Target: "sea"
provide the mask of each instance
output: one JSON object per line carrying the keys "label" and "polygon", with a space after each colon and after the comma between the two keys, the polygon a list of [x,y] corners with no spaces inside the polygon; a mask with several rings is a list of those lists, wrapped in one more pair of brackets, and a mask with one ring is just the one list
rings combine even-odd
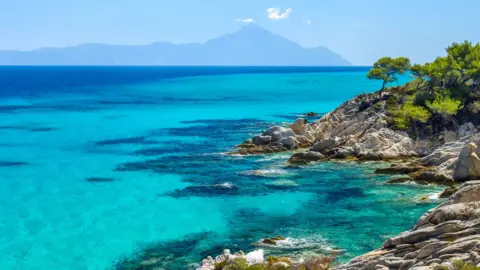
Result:
{"label": "sea", "polygon": [[[340,263],[381,246],[387,238],[411,228],[423,213],[438,204],[439,186],[399,185],[385,184],[392,177],[373,174],[375,168],[389,166],[381,162],[327,162],[301,167],[288,166],[289,153],[251,156],[228,155],[236,145],[271,126],[291,122],[308,112],[326,113],[358,94],[379,89],[382,82],[366,80],[367,67],[25,67],[2,66],[0,70],[0,269],[193,269],[204,257],[221,254],[223,249],[251,251],[262,247],[270,255],[288,255],[300,258],[337,252]],[[274,247],[258,246],[261,239],[278,235],[287,238]]]}

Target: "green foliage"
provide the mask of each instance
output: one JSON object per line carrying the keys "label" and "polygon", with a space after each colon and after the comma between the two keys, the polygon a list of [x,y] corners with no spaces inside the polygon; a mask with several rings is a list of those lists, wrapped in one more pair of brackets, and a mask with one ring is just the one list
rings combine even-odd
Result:
{"label": "green foliage", "polygon": [[247,262],[246,259],[242,258],[236,258],[229,264],[227,265],[222,269],[227,270],[247,270],[249,267]]}
{"label": "green foliage", "polygon": [[426,105],[431,111],[442,114],[443,115],[449,115],[447,116],[455,115],[461,107],[461,101],[456,99],[452,99],[450,96],[450,92],[446,89],[441,89],[443,90],[437,91],[434,94],[435,97],[433,101],[426,101]]}
{"label": "green foliage", "polygon": [[223,270],[228,263],[228,261],[226,260],[219,262],[215,264],[215,266],[214,270]]}
{"label": "green foliage", "polygon": [[246,269],[249,270],[264,270],[268,269],[266,265],[262,264],[255,264],[250,266]]}
{"label": "green foliage", "polygon": [[277,262],[284,262],[288,264],[291,264],[292,262],[289,258],[285,257],[281,257],[269,256],[267,259],[268,264],[271,265]]}
{"label": "green foliage", "polygon": [[476,100],[478,101],[475,101],[468,106],[469,110],[474,113],[479,113],[480,111],[480,101]]}
{"label": "green foliage", "polygon": [[471,42],[466,41],[462,43],[454,43],[446,49],[447,55],[443,57],[437,57],[433,62],[423,65],[415,64],[410,69],[412,75],[418,78],[429,78],[430,82],[435,85],[445,87],[453,87],[467,84],[469,81],[474,82],[478,82],[480,78],[480,44],[473,45]]}
{"label": "green foliage", "polygon": [[426,102],[429,101],[433,100],[435,97],[433,92],[429,89],[422,89],[415,93],[415,94],[413,97],[414,102],[412,102],[416,105],[426,107]]}
{"label": "green foliage", "polygon": [[407,101],[399,108],[392,108],[389,112],[393,117],[394,122],[397,129],[405,130],[411,125],[412,121],[417,121],[422,123],[426,123],[431,116],[430,112],[428,110],[421,106],[414,105],[412,101]]}
{"label": "green foliage", "polygon": [[453,263],[453,269],[456,270],[480,270],[480,267],[477,267],[468,263],[464,262],[460,260],[455,260],[451,262]]}
{"label": "green foliage", "polygon": [[450,270],[448,266],[441,265],[437,265],[432,268],[435,270]]}
{"label": "green foliage", "polygon": [[390,107],[396,106],[398,101],[398,100],[397,96],[393,95],[391,96],[387,99],[386,104]]}
{"label": "green foliage", "polygon": [[367,75],[367,78],[371,79],[382,80],[383,82],[382,86],[382,90],[384,89],[386,84],[393,82],[398,80],[398,75],[407,72],[410,67],[410,61],[408,58],[404,57],[393,58],[389,57],[384,57],[375,62],[372,68]]}
{"label": "green foliage", "polygon": [[420,80],[421,81],[425,80],[424,79],[427,75],[427,71],[425,67],[419,64],[415,64],[411,66],[410,70],[412,74],[412,76]]}

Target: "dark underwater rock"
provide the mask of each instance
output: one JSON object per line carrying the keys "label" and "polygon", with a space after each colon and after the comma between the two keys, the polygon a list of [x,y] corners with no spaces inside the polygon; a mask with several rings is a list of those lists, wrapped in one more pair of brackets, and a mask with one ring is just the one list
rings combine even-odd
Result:
{"label": "dark underwater rock", "polygon": [[0,161],[0,167],[9,167],[24,166],[30,164],[26,162],[14,161]]}
{"label": "dark underwater rock", "polygon": [[168,154],[180,154],[178,153],[187,154],[195,154],[201,152],[201,153],[214,151],[216,146],[214,142],[208,141],[201,142],[197,143],[189,143],[178,141],[167,141],[162,143],[159,147],[146,148],[134,151],[132,155],[143,156],[158,156]]}
{"label": "dark underwater rock", "polygon": [[227,195],[237,195],[239,188],[231,183],[222,183],[220,184],[209,185],[195,186],[190,186],[180,190],[176,190],[166,194],[169,196],[175,197],[175,198],[179,197],[200,196],[204,196]]}
{"label": "dark underwater rock", "polygon": [[151,140],[146,136],[135,136],[137,137],[132,137],[113,139],[101,140],[93,143],[97,146],[99,146],[118,145],[123,144],[155,144],[159,142],[152,140]]}
{"label": "dark underwater rock", "polygon": [[274,236],[274,237],[262,239],[264,240],[260,241],[264,244],[272,245],[276,245],[277,243],[277,241],[286,240],[286,238],[282,236]]}
{"label": "dark underwater rock", "polygon": [[56,130],[55,128],[51,127],[47,127],[23,126],[0,126],[0,130],[15,130],[22,131],[41,132],[47,132],[51,131]]}
{"label": "dark underwater rock", "polygon": [[94,183],[103,182],[112,182],[116,180],[114,178],[104,177],[88,177],[90,178],[86,178],[86,181]]}
{"label": "dark underwater rock", "polygon": [[191,269],[185,267],[191,263],[185,257],[186,254],[194,254],[198,257],[201,258],[203,254],[197,250],[202,242],[215,237],[215,234],[210,232],[202,232],[204,233],[199,233],[188,235],[183,239],[153,243],[148,244],[147,246],[127,257],[124,257],[114,262],[112,267],[107,269],[122,270],[131,270],[136,269],[147,270],[170,269]]}
{"label": "dark underwater rock", "polygon": [[304,114],[303,115],[303,116],[310,117],[317,117],[320,115],[318,113],[312,112],[308,112]]}

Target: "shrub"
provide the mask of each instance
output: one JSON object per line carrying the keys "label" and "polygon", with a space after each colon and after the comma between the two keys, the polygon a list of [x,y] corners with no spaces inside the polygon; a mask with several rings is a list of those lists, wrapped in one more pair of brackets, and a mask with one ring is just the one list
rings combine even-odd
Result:
{"label": "shrub", "polygon": [[414,103],[416,105],[422,106],[426,106],[426,102],[434,99],[434,96],[431,90],[427,89],[426,89],[418,91],[413,97]]}
{"label": "shrub", "polygon": [[476,101],[468,105],[468,109],[472,112],[475,113],[479,113],[480,111],[480,101]]}
{"label": "shrub", "polygon": [[401,129],[403,130],[408,128],[412,121],[417,121],[422,123],[426,123],[431,116],[431,114],[423,107],[415,105],[410,101],[405,102],[400,108],[396,108],[389,111],[393,118],[395,125],[396,129]]}
{"label": "shrub", "polygon": [[267,268],[267,266],[263,264],[255,264],[250,266],[246,269],[249,270],[266,270]]}
{"label": "shrub", "polygon": [[460,260],[455,260],[451,262],[453,263],[453,269],[456,270],[480,270],[480,267],[477,267],[468,263],[464,262]]}
{"label": "shrub", "polygon": [[226,260],[219,262],[215,264],[215,266],[214,270],[223,270],[227,264],[229,262]]}
{"label": "shrub", "polygon": [[426,106],[431,110],[434,112],[439,113],[443,115],[449,115],[447,116],[455,115],[461,107],[461,101],[456,99],[452,99],[450,96],[450,92],[449,91],[444,89],[445,90],[438,91],[434,93],[435,97],[433,101],[426,101]]}
{"label": "shrub", "polygon": [[397,96],[393,95],[391,96],[387,99],[386,103],[389,107],[396,106],[398,101],[398,100]]}
{"label": "shrub", "polygon": [[248,268],[249,267],[247,262],[246,259],[242,258],[235,258],[232,262],[222,269],[227,270],[247,270]]}
{"label": "shrub", "polygon": [[271,265],[277,262],[284,262],[288,264],[291,264],[292,262],[289,258],[285,257],[281,257],[269,256],[267,259],[268,264]]}

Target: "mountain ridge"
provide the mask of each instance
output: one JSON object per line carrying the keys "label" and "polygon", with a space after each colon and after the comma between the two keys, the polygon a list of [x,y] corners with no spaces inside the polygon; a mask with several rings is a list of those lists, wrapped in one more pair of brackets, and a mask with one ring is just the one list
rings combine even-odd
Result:
{"label": "mountain ridge", "polygon": [[347,66],[352,65],[349,61],[325,47],[306,48],[290,40],[275,34],[257,25],[252,24],[243,27],[235,32],[222,35],[208,40],[203,43],[195,43],[175,44],[168,42],[156,42],[146,45],[117,45],[98,43],[86,43],[73,46],[61,47],[49,47],[26,51],[0,51],[0,65],[161,65],[191,65],[195,66],[202,65],[216,65],[223,66],[227,65],[250,66]]}

